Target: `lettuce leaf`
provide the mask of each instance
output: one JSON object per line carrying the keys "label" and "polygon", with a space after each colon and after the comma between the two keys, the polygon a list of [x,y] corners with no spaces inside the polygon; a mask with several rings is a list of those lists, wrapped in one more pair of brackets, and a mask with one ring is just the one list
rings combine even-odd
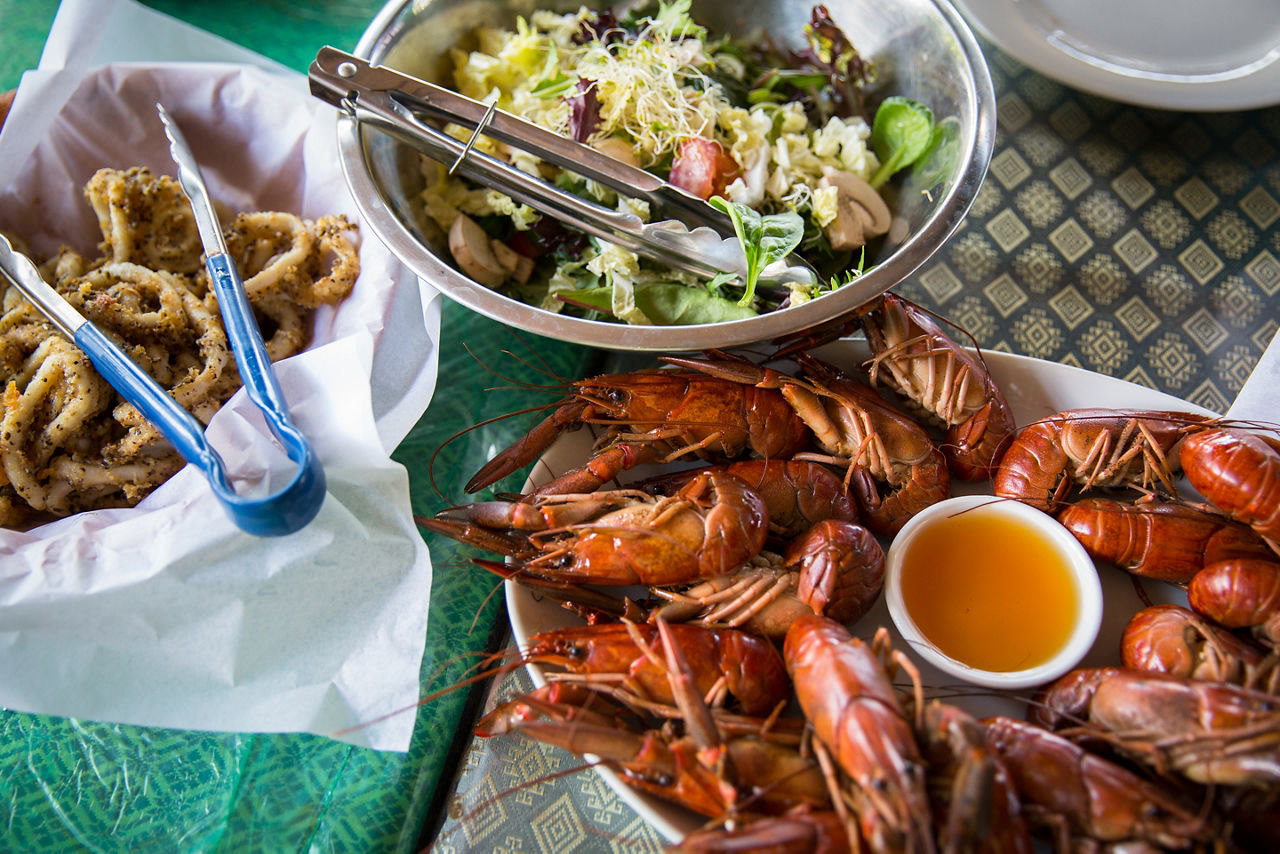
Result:
{"label": "lettuce leaf", "polygon": [[[757,312],[734,301],[713,294],[702,288],[671,282],[633,284],[634,305],[655,325],[687,325],[731,321],[756,316]],[[612,315],[612,287],[598,287],[558,293],[557,297],[565,302]]]}

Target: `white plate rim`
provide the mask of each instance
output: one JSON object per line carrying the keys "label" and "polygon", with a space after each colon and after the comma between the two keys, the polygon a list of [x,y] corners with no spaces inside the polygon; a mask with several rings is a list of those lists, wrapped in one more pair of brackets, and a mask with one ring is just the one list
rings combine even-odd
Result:
{"label": "white plate rim", "polygon": [[[1100,407],[1183,411],[1212,416],[1218,414],[1169,394],[1120,379],[1073,366],[1005,352],[983,351],[982,356],[1015,412],[1018,426],[1068,408]],[[642,793],[628,786],[618,773],[600,764],[593,767],[621,799],[673,845],[708,821],[679,806]],[[507,580],[504,590],[513,639],[523,650],[530,635],[572,622],[567,612],[547,600],[539,600],[528,588]],[[1138,600],[1127,574],[1110,567],[1100,567],[1106,599],[1114,605],[1117,592],[1125,599],[1115,611],[1132,615],[1138,608],[1127,611]],[[868,351],[863,339],[844,339],[814,352],[822,359],[854,366],[865,361]],[[857,636],[868,635],[873,623],[890,627],[895,646],[905,648],[901,636],[892,627],[883,594],[874,608],[851,628]],[[1123,628],[1112,614],[1109,633],[1106,626],[1082,665],[1106,663],[1097,659]],[[593,439],[583,431],[563,435],[543,457],[543,461],[570,444],[586,449]],[[1156,594],[1158,601],[1186,601],[1170,587],[1153,581],[1147,592]],[[539,461],[524,486],[525,491],[549,478],[549,469]],[[913,659],[926,679],[939,672],[917,656]],[[527,666],[535,687],[545,684],[544,676],[536,665]],[[987,707],[982,714],[1009,713],[1009,708]],[[1014,702],[1003,698],[993,698],[994,704]],[[1118,661],[1118,646],[1110,654]],[[963,486],[952,494],[960,494],[967,489]],[[979,491],[981,485],[966,491]]]}
{"label": "white plate rim", "polygon": [[956,7],[976,30],[1002,50],[1029,67],[1049,77],[1089,93],[1139,106],[1180,111],[1221,111],[1257,109],[1280,104],[1280,61],[1273,61],[1249,73],[1233,77],[1200,81],[1181,81],[1133,76],[1095,64],[1056,48],[1021,12],[1021,4],[1007,0],[951,0]]}

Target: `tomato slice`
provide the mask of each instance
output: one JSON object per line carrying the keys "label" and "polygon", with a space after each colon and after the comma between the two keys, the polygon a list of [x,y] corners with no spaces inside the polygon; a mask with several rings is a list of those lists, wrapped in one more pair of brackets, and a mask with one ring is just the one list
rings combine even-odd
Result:
{"label": "tomato slice", "polygon": [[714,195],[723,195],[727,186],[740,176],[741,170],[738,164],[722,145],[704,137],[690,137],[682,141],[674,157],[669,179],[670,183],[702,199],[707,199]]}

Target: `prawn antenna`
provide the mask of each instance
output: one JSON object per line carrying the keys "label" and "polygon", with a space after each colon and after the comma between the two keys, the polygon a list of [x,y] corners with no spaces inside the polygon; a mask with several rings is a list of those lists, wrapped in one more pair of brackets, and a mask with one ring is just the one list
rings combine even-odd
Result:
{"label": "prawn antenna", "polygon": [[488,387],[486,391],[516,389],[547,391],[566,386],[568,380],[557,375],[546,366],[539,367],[510,349],[499,350],[501,355],[508,356],[535,373],[541,374],[553,380],[553,384],[544,385],[519,379],[501,372],[477,356],[467,343],[462,344],[467,353],[479,367],[496,378],[504,381],[506,385]]}
{"label": "prawn antenna", "polygon": [[[338,738],[385,721],[395,716],[417,709],[443,696],[463,688],[488,679],[496,675],[503,675],[521,666],[522,662],[518,661],[503,663],[496,667],[476,672],[444,688],[428,693],[413,703],[388,712],[375,718],[334,731],[331,736]],[[472,652],[462,654],[444,663],[426,680],[426,684],[431,684],[451,666],[467,658],[485,654]],[[500,660],[505,657],[505,652],[485,656],[478,666],[484,666],[495,660]],[[467,670],[474,669],[468,666]]]}

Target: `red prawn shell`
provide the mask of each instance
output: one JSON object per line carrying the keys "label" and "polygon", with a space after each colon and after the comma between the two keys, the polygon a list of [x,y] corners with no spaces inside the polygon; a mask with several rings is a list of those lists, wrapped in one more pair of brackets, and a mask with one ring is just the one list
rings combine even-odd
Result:
{"label": "red prawn shell", "polygon": [[1170,603],[1145,608],[1134,615],[1126,626],[1121,643],[1122,660],[1126,667],[1141,671],[1167,673],[1181,677],[1243,684],[1250,668],[1256,667],[1263,659],[1262,653],[1233,634],[1187,608]]}
{"label": "red prawn shell", "polygon": [[885,555],[879,543],[869,530],[863,526],[841,520],[829,519],[815,525],[810,531],[792,541],[784,555],[783,562],[788,569],[799,571],[801,575],[797,595],[813,609],[814,613],[845,623],[852,623],[867,613],[877,600],[882,590],[885,571]]}
{"label": "red prawn shell", "polygon": [[870,647],[851,635],[839,622],[820,616],[807,616],[796,619],[786,637],[783,654],[799,701],[817,736],[830,748],[837,763],[853,778],[857,788],[867,793],[865,808],[858,812],[863,834],[875,845],[909,845],[933,837],[923,775],[918,773],[922,760],[911,726],[907,723],[896,692],[881,663]]}
{"label": "red prawn shell", "polygon": [[1047,512],[1057,512],[1074,483],[1084,487],[1130,486],[1153,490],[1171,490],[1173,473],[1179,462],[1178,452],[1184,437],[1208,420],[1203,416],[1188,412],[1089,408],[1062,411],[1028,425],[1020,431],[1002,457],[993,483],[996,496],[1017,499]]}
{"label": "red prawn shell", "polygon": [[1205,431],[1189,437],[1182,446],[1181,455],[1183,469],[1191,485],[1208,500],[1238,521],[1249,525],[1262,536],[1277,544],[1280,540],[1280,442],[1245,430],[1230,428],[1220,428]]}
{"label": "red prawn shell", "polygon": [[1105,498],[1087,498],[1066,507],[1058,514],[1058,521],[1066,527],[1096,560],[1108,561],[1133,574],[1170,582],[1187,582],[1211,560],[1232,556],[1264,556],[1269,553],[1265,544],[1248,528],[1228,521],[1220,516],[1183,504],[1168,502],[1129,503]]}
{"label": "red prawn shell", "polygon": [[575,397],[592,404],[592,414],[584,420],[594,423],[630,425],[632,432],[660,431],[670,440],[697,450],[703,458],[735,458],[747,453],[766,459],[790,458],[808,445],[810,431],[778,391],[725,381],[697,371],[663,370],[597,376],[574,385]]}
{"label": "red prawn shell", "polygon": [[947,429],[945,441],[941,447],[953,475],[969,482],[993,478],[1000,458],[1016,430],[1013,412],[982,359],[959,346],[923,308],[886,292],[863,319],[863,328],[872,351],[871,372],[873,383],[883,380],[920,410]]}
{"label": "red prawn shell", "polygon": [[1228,628],[1264,627],[1269,633],[1280,626],[1280,564],[1269,560],[1239,559],[1217,562],[1205,568],[1192,579],[1188,589],[1188,598],[1193,610]]}
{"label": "red prawn shell", "polygon": [[[553,580],[579,581],[605,585],[663,585],[682,584],[729,573],[762,551],[768,534],[768,515],[763,500],[740,479],[726,474],[701,475],[682,488],[678,496],[684,509],[664,514],[655,522],[655,505],[642,503],[605,514],[596,520],[574,526],[568,539],[549,542],[544,555],[529,562],[530,571]],[[558,552],[561,544],[568,550],[567,563]]]}
{"label": "red prawn shell", "polygon": [[740,478],[765,501],[768,512],[771,536],[789,541],[828,518],[856,523],[858,514],[854,498],[840,477],[819,463],[792,459],[749,459],[716,466],[674,472],[651,477],[630,485],[654,495],[671,495],[697,475],[724,472]]}
{"label": "red prawn shell", "polygon": [[1199,814],[1194,803],[1184,803],[1173,789],[1138,775],[1121,766],[1089,752],[1069,740],[1029,723],[1005,717],[995,717],[985,721],[988,741],[1003,759],[1024,805],[1067,824],[1076,834],[1101,842],[1147,840],[1178,849],[1188,848],[1193,841],[1214,839],[1214,827]]}
{"label": "red prawn shell", "polygon": [[[705,696],[722,678],[747,715],[766,715],[789,695],[790,683],[783,660],[774,646],[767,641],[745,632],[729,629],[710,629],[693,625],[674,624],[667,626],[692,667],[696,689]],[[675,703],[666,669],[640,651],[626,625],[616,623],[560,629],[531,636],[527,645],[528,660],[556,665],[578,674],[621,674],[633,680],[648,696],[669,704]],[[661,645],[656,625],[646,623],[630,626],[650,649],[659,650]]]}

